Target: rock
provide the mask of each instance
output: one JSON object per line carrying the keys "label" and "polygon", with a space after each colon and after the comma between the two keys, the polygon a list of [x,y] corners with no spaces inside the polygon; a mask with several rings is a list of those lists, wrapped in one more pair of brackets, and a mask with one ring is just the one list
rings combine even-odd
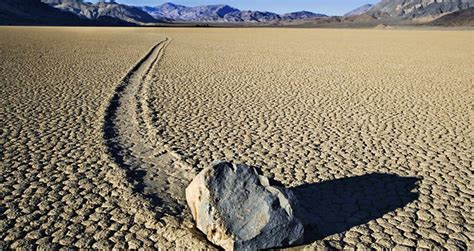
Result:
{"label": "rock", "polygon": [[302,223],[294,215],[297,201],[291,191],[283,187],[271,186],[267,178],[258,174],[256,168],[221,161],[212,164],[198,174],[186,189],[186,199],[198,228],[206,235],[209,241],[222,247],[226,250],[254,250],[298,244],[302,241],[304,229]]}

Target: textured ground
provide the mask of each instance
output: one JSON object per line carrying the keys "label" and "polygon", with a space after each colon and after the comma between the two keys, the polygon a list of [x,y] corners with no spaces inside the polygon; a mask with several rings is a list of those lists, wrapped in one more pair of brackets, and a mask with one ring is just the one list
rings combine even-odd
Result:
{"label": "textured ground", "polygon": [[134,65],[165,37],[150,29],[62,28],[0,28],[1,61],[0,66],[1,89],[1,151],[2,155],[0,197],[1,214],[0,223],[0,249],[24,247],[31,248],[39,246],[49,249],[62,247],[99,248],[114,247],[119,249],[145,247],[156,247],[169,248],[187,246],[199,247],[207,244],[198,240],[182,237],[190,234],[174,228],[179,225],[174,218],[156,212],[140,194],[134,193],[127,174],[108,151],[109,146],[104,139],[104,117],[109,108],[117,86]]}
{"label": "textured ground", "polygon": [[204,166],[215,159],[226,159],[259,167],[265,174],[292,188],[302,204],[301,216],[307,228],[306,245],[313,246],[393,248],[403,247],[468,249],[473,243],[472,130],[472,34],[468,31],[309,30],[301,29],[127,29],[42,28],[1,28],[1,150],[2,157],[0,239],[3,246],[14,247],[39,245],[77,247],[118,247],[211,248],[194,229],[183,201],[184,186]]}

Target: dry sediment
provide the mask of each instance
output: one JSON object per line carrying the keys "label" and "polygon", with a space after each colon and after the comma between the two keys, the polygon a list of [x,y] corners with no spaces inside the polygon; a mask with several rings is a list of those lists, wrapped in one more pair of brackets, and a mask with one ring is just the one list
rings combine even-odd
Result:
{"label": "dry sediment", "polygon": [[183,30],[166,32],[174,40],[167,50],[150,91],[154,99],[150,104],[155,124],[165,142],[178,151],[185,162],[199,170],[217,158],[259,167],[264,173],[298,192],[306,213],[305,222],[311,233],[306,242],[314,246],[390,248],[403,246],[423,248],[440,247],[466,249],[473,241],[472,194],[472,151],[470,111],[473,61],[466,52],[473,49],[468,32],[404,30],[379,30],[231,29],[227,30]]}
{"label": "dry sediment", "polygon": [[311,233],[306,244],[312,246],[393,248],[402,247],[467,249],[472,242],[473,235],[471,171],[472,167],[470,110],[473,60],[468,56],[472,48],[469,31],[249,29],[7,28],[1,28],[0,44],[2,60],[0,67],[1,89],[1,151],[2,155],[0,247],[152,248],[212,248],[193,230],[184,201],[184,185],[204,166],[215,159],[225,159],[259,167],[265,174],[290,187],[304,203],[305,215],[304,221]]}
{"label": "dry sediment", "polygon": [[2,157],[0,243],[1,248],[58,248],[65,247],[88,248],[173,248],[198,247],[204,248],[208,245],[198,238],[184,238],[191,233],[186,229],[192,226],[155,211],[155,205],[136,192],[136,186],[128,182],[127,170],[113,161],[103,138],[104,115],[116,85],[132,65],[145,55],[151,46],[166,37],[151,32],[129,29],[83,28],[2,28],[0,41],[2,50],[1,83]]}

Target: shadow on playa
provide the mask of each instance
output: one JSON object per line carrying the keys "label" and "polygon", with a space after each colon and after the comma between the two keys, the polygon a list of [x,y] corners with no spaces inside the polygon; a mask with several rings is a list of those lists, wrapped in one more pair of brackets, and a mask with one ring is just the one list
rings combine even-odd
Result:
{"label": "shadow on playa", "polygon": [[309,243],[331,235],[344,232],[355,226],[360,225],[381,217],[385,214],[395,210],[404,206],[418,198],[418,193],[411,191],[417,188],[417,182],[421,179],[413,177],[403,177],[392,174],[373,173],[360,176],[345,178],[318,183],[302,185],[291,189],[299,201],[298,218],[302,221],[305,226],[305,235],[304,242]]}

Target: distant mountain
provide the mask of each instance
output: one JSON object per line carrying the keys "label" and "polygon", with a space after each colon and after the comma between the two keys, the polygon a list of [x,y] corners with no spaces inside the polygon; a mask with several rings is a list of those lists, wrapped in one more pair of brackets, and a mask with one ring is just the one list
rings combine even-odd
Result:
{"label": "distant mountain", "polygon": [[140,8],[155,18],[169,18],[175,20],[185,13],[186,12],[188,12],[186,6],[183,6],[170,3],[166,3],[156,7],[145,6],[143,7],[138,7]]}
{"label": "distant mountain", "polygon": [[128,26],[133,24],[127,22],[110,18],[100,18],[94,21],[78,17],[78,16],[73,13],[60,10],[52,7],[38,0],[0,0],[0,25],[60,25],[101,26],[107,25],[108,26]]}
{"label": "distant mountain", "polygon": [[235,12],[239,12],[239,10],[231,7],[227,5],[212,5],[192,7],[188,7],[171,3],[166,3],[159,6],[153,7],[148,6],[140,8],[155,18],[165,18],[174,20],[179,21],[204,21],[204,22],[225,20],[227,19],[226,15]]}
{"label": "distant mountain", "polygon": [[92,3],[84,2],[81,0],[42,0],[45,2],[58,9],[71,12],[81,17],[93,20],[96,20],[101,18],[108,17],[117,19],[132,23],[138,24],[157,23],[164,20],[157,20],[147,13],[139,8],[113,2],[104,2]]}
{"label": "distant mountain", "polygon": [[264,22],[268,22],[277,21],[281,20],[281,17],[277,14],[271,12],[253,11],[240,11],[238,12],[233,12],[226,15],[226,18],[228,22],[259,22],[257,23]]}
{"label": "distant mountain", "polygon": [[326,16],[325,15],[304,11],[285,14],[283,15],[279,15],[275,13],[263,11],[243,11],[228,5],[209,5],[190,7],[179,5],[172,3],[165,3],[155,7],[146,6],[140,8],[155,18],[164,18],[178,21],[195,22],[267,22],[283,20],[291,20],[313,18]]}
{"label": "distant mountain", "polygon": [[283,19],[288,20],[294,20],[311,19],[316,18],[327,17],[327,15],[315,13],[307,11],[301,11],[297,12],[287,13],[282,16]]}
{"label": "distant mountain", "polygon": [[444,26],[467,26],[474,27],[474,8],[468,8],[470,9],[466,9],[454,12],[443,16],[435,20],[431,23],[431,25]]}
{"label": "distant mountain", "polygon": [[474,7],[474,0],[383,0],[371,8],[366,14],[368,14],[378,18],[399,18],[408,19],[424,17],[431,17],[435,18],[444,14]]}
{"label": "distant mountain", "polygon": [[360,15],[365,13],[371,9],[374,5],[370,4],[366,4],[351,11],[345,14],[344,17],[347,17]]}

